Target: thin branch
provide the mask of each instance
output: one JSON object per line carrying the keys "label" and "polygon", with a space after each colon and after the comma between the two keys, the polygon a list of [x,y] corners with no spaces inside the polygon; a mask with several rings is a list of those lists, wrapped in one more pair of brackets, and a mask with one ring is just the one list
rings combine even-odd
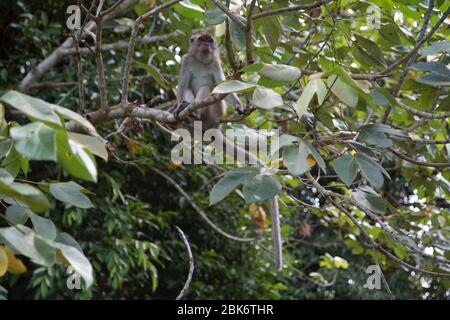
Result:
{"label": "thin branch", "polygon": [[310,4],[300,5],[296,5],[272,10],[263,12],[255,15],[253,16],[253,20],[259,19],[264,17],[276,15],[297,11],[304,10],[308,10],[320,7],[328,4],[334,1],[332,0],[322,0]]}
{"label": "thin branch", "polygon": [[78,79],[79,99],[79,103],[78,112],[83,115],[85,108],[84,86],[84,76],[83,72],[82,59],[79,46],[78,39],[76,32],[73,31],[72,34],[73,39],[76,51],[77,51],[76,57],[78,73]]}
{"label": "thin branch", "polygon": [[446,168],[450,167],[450,163],[439,163],[423,162],[416,159],[408,156],[398,151],[391,147],[387,148],[389,150],[396,155],[402,159],[411,163],[422,166],[437,168]]}
{"label": "thin branch", "polygon": [[[413,63],[417,57],[418,49],[412,53],[407,62],[401,74],[398,82],[392,93],[393,97],[395,97],[399,94],[402,84],[403,84],[410,67]],[[429,5],[424,17],[424,21],[418,36],[417,41],[419,42],[425,37],[426,29],[427,29],[434,6],[435,0],[429,0]],[[388,106],[383,116],[382,122],[385,123],[387,122],[389,115],[392,109],[392,106]]]}
{"label": "thin branch", "polygon": [[234,22],[235,22],[240,29],[245,30],[246,26],[238,17],[238,16],[231,12],[226,6],[222,4],[220,0],[212,0],[213,3],[221,10]]}
{"label": "thin branch", "polygon": [[179,294],[176,298],[176,300],[181,300],[184,296],[190,285],[192,278],[194,270],[194,259],[192,253],[191,248],[187,239],[183,231],[177,226],[174,226],[177,230],[185,245],[186,249],[188,253],[189,261],[189,270],[187,279],[182,289]]}
{"label": "thin branch", "polygon": [[122,97],[121,102],[124,103],[128,102],[129,79],[131,68],[132,61],[133,57],[134,47],[136,43],[136,40],[141,24],[150,17],[156,15],[161,11],[170,7],[181,1],[182,0],[171,0],[156,7],[146,13],[142,15],[137,18],[133,27],[132,33],[129,40],[128,47],[125,64],[123,79],[122,88]]}
{"label": "thin branch", "polygon": [[251,65],[254,61],[253,56],[253,37],[252,33],[253,31],[252,18],[254,9],[256,2],[256,0],[252,0],[252,1],[249,6],[246,24],[246,33],[245,31],[246,39],[246,47],[247,61],[247,65]]}
{"label": "thin branch", "polygon": [[99,16],[103,16],[102,17],[112,13],[119,8],[121,4],[122,4],[124,0],[119,0],[115,2],[110,8],[100,12]]}

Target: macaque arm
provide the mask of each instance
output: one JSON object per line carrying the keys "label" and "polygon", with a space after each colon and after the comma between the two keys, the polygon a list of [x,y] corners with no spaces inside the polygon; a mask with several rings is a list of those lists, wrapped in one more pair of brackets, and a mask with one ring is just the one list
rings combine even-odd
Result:
{"label": "macaque arm", "polygon": [[183,56],[181,63],[181,67],[178,87],[177,94],[177,104],[178,104],[177,108],[179,108],[183,101],[186,101],[186,98],[191,98],[188,93],[189,89],[190,76],[190,72],[188,64],[189,64],[189,57],[185,56]]}
{"label": "macaque arm", "polygon": [[[231,93],[230,95],[229,93],[225,99],[225,101],[233,106],[239,113],[243,113],[244,109],[238,97],[235,93]],[[222,69],[220,63],[218,63],[215,68],[214,73],[215,82],[219,82],[227,80],[226,79]]]}

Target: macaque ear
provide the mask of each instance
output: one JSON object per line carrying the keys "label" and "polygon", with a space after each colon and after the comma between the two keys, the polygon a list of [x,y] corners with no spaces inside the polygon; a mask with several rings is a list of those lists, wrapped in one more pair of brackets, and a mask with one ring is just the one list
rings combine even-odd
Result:
{"label": "macaque ear", "polygon": [[194,39],[195,41],[195,36],[191,36],[190,41],[190,43],[193,43]]}

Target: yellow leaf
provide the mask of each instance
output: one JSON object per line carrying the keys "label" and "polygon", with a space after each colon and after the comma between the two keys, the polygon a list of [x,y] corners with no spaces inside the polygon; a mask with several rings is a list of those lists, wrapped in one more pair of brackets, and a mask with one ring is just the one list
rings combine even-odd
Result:
{"label": "yellow leaf", "polygon": [[5,250],[8,258],[8,272],[12,274],[21,274],[26,272],[27,270],[26,266],[25,266],[21,260],[17,258],[11,249],[5,246]]}
{"label": "yellow leaf", "polygon": [[126,141],[126,142],[129,152],[133,154],[137,154],[140,150],[140,146],[139,145],[135,140],[130,139]]}
{"label": "yellow leaf", "polygon": [[175,170],[181,167],[182,163],[180,160],[175,160],[177,161],[170,161],[169,165],[168,163],[168,168],[172,170]]}
{"label": "yellow leaf", "polygon": [[251,216],[252,221],[261,234],[264,230],[266,225],[267,216],[265,211],[264,208],[254,203],[250,205],[249,209]]}
{"label": "yellow leaf", "polygon": [[316,165],[316,160],[310,155],[308,155],[307,159],[306,159],[309,166],[312,167]]}
{"label": "yellow leaf", "polygon": [[6,273],[8,264],[8,258],[5,250],[3,246],[0,246],[0,277],[1,277]]}

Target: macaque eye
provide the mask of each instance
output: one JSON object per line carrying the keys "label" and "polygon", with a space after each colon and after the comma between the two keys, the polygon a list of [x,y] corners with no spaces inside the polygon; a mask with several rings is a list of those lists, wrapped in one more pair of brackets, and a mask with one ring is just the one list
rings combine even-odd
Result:
{"label": "macaque eye", "polygon": [[212,44],[214,43],[214,40],[212,38],[206,37],[201,37],[200,36],[199,41],[204,42],[206,42]]}

